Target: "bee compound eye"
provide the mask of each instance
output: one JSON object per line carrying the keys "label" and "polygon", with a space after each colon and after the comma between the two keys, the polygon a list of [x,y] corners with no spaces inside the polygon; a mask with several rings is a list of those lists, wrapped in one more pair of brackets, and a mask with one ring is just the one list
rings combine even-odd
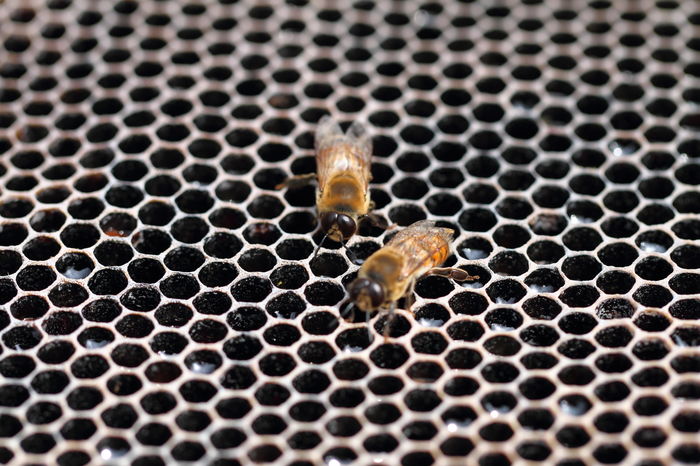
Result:
{"label": "bee compound eye", "polygon": [[378,308],[384,301],[384,291],[382,287],[379,283],[372,281],[367,288],[373,307]]}
{"label": "bee compound eye", "polygon": [[335,212],[325,212],[320,215],[320,220],[322,229],[326,234],[330,231],[333,226],[337,224],[338,214]]}
{"label": "bee compound eye", "polygon": [[348,287],[348,293],[351,299],[354,300],[358,297],[362,290],[366,288],[370,282],[367,278],[359,278],[352,281]]}
{"label": "bee compound eye", "polygon": [[339,214],[336,221],[338,228],[344,239],[347,239],[354,235],[356,231],[356,223],[349,215]]}

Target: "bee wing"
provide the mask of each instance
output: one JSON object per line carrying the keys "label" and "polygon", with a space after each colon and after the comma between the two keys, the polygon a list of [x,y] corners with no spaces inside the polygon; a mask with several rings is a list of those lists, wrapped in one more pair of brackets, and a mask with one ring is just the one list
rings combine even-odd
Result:
{"label": "bee wing", "polygon": [[395,248],[405,259],[400,276],[400,280],[405,280],[413,278],[417,278],[431,268],[440,265],[449,254],[449,246],[454,230],[447,228],[436,227],[434,221],[424,220],[415,223],[396,234],[385,246]]}
{"label": "bee wing", "polygon": [[360,180],[366,193],[370,179],[372,147],[371,139],[364,126],[357,122],[353,123],[345,135],[338,124],[329,116],[325,116],[320,121],[315,134],[316,146],[317,174],[321,191],[323,191],[326,181],[336,174],[347,171]]}

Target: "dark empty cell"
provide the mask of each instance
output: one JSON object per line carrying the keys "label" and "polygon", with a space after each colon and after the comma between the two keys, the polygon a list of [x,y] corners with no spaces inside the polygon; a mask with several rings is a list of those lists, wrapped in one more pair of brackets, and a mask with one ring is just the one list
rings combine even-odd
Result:
{"label": "dark empty cell", "polygon": [[550,208],[556,208],[561,207],[565,204],[569,197],[568,191],[560,187],[552,185],[545,185],[538,188],[533,192],[532,197],[535,203],[541,207]]}
{"label": "dark empty cell", "polygon": [[204,319],[194,323],[190,329],[189,334],[193,341],[200,343],[213,343],[221,340],[226,336],[227,330],[225,325],[217,321],[210,319]]}
{"label": "dark empty cell", "polygon": [[28,191],[35,187],[38,183],[37,179],[32,176],[28,175],[26,176],[15,176],[8,179],[5,183],[5,189],[13,191]]}
{"label": "dark empty cell", "polygon": [[277,264],[273,254],[264,249],[249,249],[241,255],[238,261],[239,265],[245,270],[251,272],[258,272],[267,271],[273,268]]}
{"label": "dark empty cell", "polygon": [[410,144],[419,145],[427,144],[434,136],[434,133],[429,129],[425,127],[417,125],[409,125],[402,129],[400,133],[402,139]]}
{"label": "dark empty cell", "polygon": [[[143,283],[155,283],[164,275],[165,269],[158,260],[147,258],[139,258],[129,263],[127,271],[128,270],[129,277],[136,282]],[[92,266],[88,269],[91,270]]]}
{"label": "dark empty cell", "polygon": [[488,263],[489,268],[494,272],[500,275],[511,276],[517,276],[527,272],[528,268],[527,260],[525,256],[515,251],[502,251],[494,256]]}
{"label": "dark empty cell", "polygon": [[632,220],[622,216],[617,217],[612,217],[607,219],[601,224],[601,228],[606,235],[615,238],[624,238],[629,237],[636,233],[639,229],[639,226]]}
{"label": "dark empty cell", "polygon": [[200,287],[196,279],[189,275],[177,273],[168,277],[161,281],[159,287],[162,293],[166,296],[175,299],[188,299],[195,295],[199,291]]}
{"label": "dark empty cell", "polygon": [[74,360],[70,367],[73,375],[78,378],[96,378],[105,373],[109,368],[109,363],[102,356],[96,355],[84,355]]}
{"label": "dark empty cell", "polygon": [[[184,155],[179,150],[173,149],[159,149],[150,154],[150,162],[155,168],[170,169],[177,167],[184,162]],[[209,147],[203,142],[198,145],[196,140],[189,147],[191,152],[196,156],[201,155],[192,148],[198,148],[203,145],[209,150],[214,152],[216,155],[217,149]]]}
{"label": "dark empty cell", "polygon": [[114,269],[104,269],[98,271],[92,275],[88,283],[88,286],[93,293],[100,295],[114,295],[118,294],[126,288],[128,281],[126,276],[122,271]]}
{"label": "dark empty cell", "polygon": [[[20,218],[25,216],[31,212],[34,206],[32,201],[25,199],[8,199],[0,203],[0,216],[7,218]],[[1,168],[0,172],[2,172]]]}
{"label": "dark empty cell", "polygon": [[676,236],[682,239],[689,240],[695,240],[700,239],[700,221],[696,219],[688,219],[679,221],[673,225],[671,229]]}
{"label": "dark empty cell", "polygon": [[602,266],[594,257],[586,255],[568,256],[564,261],[562,265],[562,271],[570,280],[582,280],[584,281],[591,280],[597,276],[602,270]]}
{"label": "dark empty cell", "polygon": [[105,206],[102,201],[96,198],[87,197],[89,198],[78,199],[71,202],[68,206],[68,212],[73,218],[87,220],[96,218],[103,211]]}
{"label": "dark empty cell", "polygon": [[132,113],[124,118],[124,123],[129,127],[143,127],[147,126],[151,124],[155,121],[156,117],[149,111],[144,110]]}
{"label": "dark empty cell", "polygon": [[674,173],[677,180],[683,183],[691,185],[696,186],[700,183],[700,164],[694,163],[689,163],[684,165],[677,169]]}
{"label": "dark empty cell", "polygon": [[47,334],[54,335],[67,335],[77,330],[82,324],[82,319],[79,313],[65,311],[59,311],[49,314],[48,316],[42,323],[42,327]]}
{"label": "dark empty cell", "polygon": [[655,225],[665,223],[674,218],[674,212],[670,208],[662,204],[651,204],[642,208],[637,215],[637,219],[648,225]]}
{"label": "dark empty cell", "polygon": [[672,299],[672,295],[669,290],[659,285],[643,285],[636,290],[633,295],[634,300],[645,306],[654,307],[662,307],[669,303]]}
{"label": "dark empty cell", "polygon": [[276,188],[276,187],[284,182],[287,177],[286,173],[282,170],[277,168],[269,168],[267,169],[262,169],[256,172],[253,179],[255,185],[263,189],[267,189],[271,190]]}
{"label": "dark empty cell", "polygon": [[440,131],[446,134],[461,134],[465,132],[469,128],[469,124],[467,120],[461,116],[457,115],[448,115],[441,118],[438,122],[438,127]]}
{"label": "dark empty cell", "polygon": [[[0,246],[14,246],[18,245],[24,241],[28,235],[27,227],[19,223],[5,223],[0,225]],[[41,238],[46,238],[46,241],[41,241],[41,246],[45,247],[55,243],[56,248],[51,248],[51,254],[42,254],[37,251],[35,255],[41,257],[42,255],[45,259],[56,254],[60,248],[52,238],[43,237]],[[33,260],[42,260],[40,259],[34,259],[27,254],[27,248],[32,241],[25,246],[23,251],[26,256]],[[36,251],[32,251],[33,254]]]}
{"label": "dark empty cell", "polygon": [[123,305],[128,309],[140,312],[148,312],[155,309],[160,302],[160,296],[157,289],[150,287],[132,287],[128,291],[122,295],[120,300]]}
{"label": "dark empty cell", "polygon": [[114,334],[110,331],[104,328],[98,327],[89,327],[78,334],[78,341],[84,348],[91,349],[99,348],[106,346],[114,341]]}
{"label": "dark empty cell", "polygon": [[233,285],[231,289],[231,292],[235,300],[246,302],[260,302],[268,296],[272,290],[272,286],[269,280],[261,277],[252,276],[244,278]]}
{"label": "dark empty cell", "polygon": [[429,188],[423,180],[412,177],[405,177],[392,185],[391,191],[397,198],[416,200],[421,198],[428,192]]}
{"label": "dark empty cell", "polygon": [[518,385],[519,390],[522,395],[531,400],[541,400],[551,396],[556,389],[555,385],[549,380],[543,377],[535,376],[536,377],[531,377],[525,380]]}
{"label": "dark empty cell", "polygon": [[508,170],[499,176],[498,181],[499,184],[503,189],[511,191],[525,191],[535,181],[533,176],[530,173],[518,170]]}
{"label": "dark empty cell", "polygon": [[554,292],[564,286],[564,281],[563,279],[556,269],[538,269],[529,274],[525,279],[525,284],[532,289],[538,292]]}
{"label": "dark empty cell", "polygon": [[[209,230],[208,226],[200,217],[188,216],[180,219],[173,222],[170,228],[170,232],[175,239],[184,243],[196,243],[203,239]],[[147,254],[159,254],[164,251],[170,246],[171,240],[169,236],[163,231],[152,229],[148,229],[136,234],[132,238],[132,243],[138,251]]]}
{"label": "dark empty cell", "polygon": [[193,304],[196,309],[199,313],[211,315],[221,315],[231,309],[232,302],[228,295],[222,292],[216,291],[209,291],[211,292],[206,292],[199,295],[194,299]]}
{"label": "dark empty cell", "polygon": [[128,314],[117,322],[115,327],[118,332],[124,336],[132,338],[142,338],[148,335],[152,332],[154,325],[148,317],[135,314]]}
{"label": "dark empty cell", "polygon": [[533,232],[540,235],[550,235],[552,236],[560,234],[566,227],[568,222],[565,216],[547,213],[543,213],[531,218],[528,224]]}
{"label": "dark empty cell", "polygon": [[205,261],[204,255],[197,249],[184,246],[182,246],[171,250],[167,253],[163,261],[166,267],[171,270],[186,272],[191,272],[199,268]]}
{"label": "dark empty cell", "polygon": [[94,253],[99,263],[105,266],[119,266],[128,263],[133,257],[133,248],[127,243],[115,241],[106,241],[101,243],[95,248]]}
{"label": "dark empty cell", "polygon": [[440,142],[434,146],[431,151],[437,160],[448,162],[460,160],[466,153],[466,148],[463,144],[459,144],[454,142]]}
{"label": "dark empty cell", "polygon": [[168,356],[178,354],[184,350],[188,343],[188,339],[180,334],[173,332],[162,332],[155,335],[149,343],[152,350],[155,352],[167,357]]}
{"label": "dark empty cell", "polygon": [[556,440],[563,446],[567,448],[576,448],[584,446],[590,441],[591,437],[582,427],[571,425],[567,425],[560,429],[556,434]]}
{"label": "dark empty cell", "polygon": [[669,319],[662,313],[653,311],[643,311],[636,316],[633,323],[640,329],[647,332],[657,332],[662,331],[669,327],[671,323]]}
{"label": "dark empty cell", "polygon": [[455,188],[461,184],[464,180],[464,177],[460,171],[453,168],[446,167],[444,168],[439,168],[430,173],[430,182],[435,186],[441,188]]}
{"label": "dark empty cell", "polygon": [[280,215],[284,209],[283,204],[275,197],[267,195],[261,195],[253,200],[247,207],[247,211],[255,218],[270,219],[274,218]]}
{"label": "dark empty cell", "polygon": [[436,110],[435,104],[425,100],[412,100],[405,104],[404,108],[409,115],[420,117],[428,117],[434,114]]}
{"label": "dark empty cell", "polygon": [[489,210],[478,208],[472,208],[464,211],[459,218],[459,224],[468,231],[483,232],[490,230],[496,223],[496,219],[493,213]]}
{"label": "dark empty cell", "polygon": [[296,289],[300,287],[309,280],[309,276],[305,268],[298,265],[291,264],[289,265],[284,265],[274,270],[269,278],[276,287],[284,289]]}
{"label": "dark empty cell", "polygon": [[10,311],[15,318],[23,320],[33,320],[41,317],[47,312],[49,308],[48,304],[44,298],[39,296],[29,295],[27,296],[22,296],[10,306]]}
{"label": "dark empty cell", "polygon": [[578,175],[572,178],[569,183],[570,188],[575,192],[579,194],[590,195],[598,195],[604,188],[605,184],[600,178],[594,175],[585,174],[583,175]]}
{"label": "dark empty cell", "polygon": [[[208,218],[212,225],[216,227],[228,229],[236,229],[241,227],[245,222],[245,214],[239,210],[231,208],[224,207],[215,210],[209,214]],[[255,240],[255,238],[250,238],[246,237],[246,239]],[[246,187],[249,193],[250,188]],[[257,242],[256,240],[251,242]]]}
{"label": "dark empty cell", "polygon": [[409,172],[418,172],[423,170],[430,165],[430,161],[424,153],[418,152],[407,152],[399,156],[396,162],[398,168],[404,171]]}
{"label": "dark empty cell", "polygon": [[[596,311],[596,315],[601,319],[612,319],[627,318],[631,317],[634,312],[634,307],[630,302],[623,298],[612,298],[606,300],[599,304]],[[625,280],[624,276],[620,276],[619,280]],[[631,287],[631,283],[627,289],[628,292]]]}
{"label": "dark empty cell", "polygon": [[622,190],[617,190],[613,191],[609,191],[603,198],[603,202],[606,207],[616,212],[623,213],[628,213],[638,206],[639,203],[639,199],[637,195],[634,191]]}
{"label": "dark empty cell", "polygon": [[121,312],[121,307],[117,301],[107,298],[102,298],[88,303],[82,310],[82,315],[86,320],[98,322],[109,322],[116,318]]}
{"label": "dark empty cell", "polygon": [[505,129],[508,134],[514,138],[524,140],[533,138],[538,133],[538,125],[532,120],[523,118],[511,120],[506,126]]}
{"label": "dark empty cell", "polygon": [[540,347],[545,347],[553,345],[559,338],[557,331],[553,328],[547,325],[541,324],[534,324],[522,330],[519,335],[523,342],[531,346]]}
{"label": "dark empty cell", "polygon": [[[497,133],[489,130],[483,130],[473,134],[468,141],[476,148],[482,150],[488,150],[495,149],[500,146],[503,141]],[[467,163],[467,169],[469,173],[475,176],[490,176],[491,171],[495,172],[498,167],[497,162],[484,155],[476,157],[476,162],[474,159]],[[488,159],[488,165],[482,164]]]}
{"label": "dark empty cell", "polygon": [[20,267],[23,261],[22,256],[18,253],[9,249],[5,249],[0,251],[0,275],[10,275],[15,273]]}
{"label": "dark empty cell", "polygon": [[12,355],[0,361],[0,374],[5,377],[10,378],[22,378],[30,374],[36,367],[36,363],[30,357],[22,355]]}
{"label": "dark empty cell", "polygon": [[634,130],[638,128],[643,122],[642,117],[638,115],[638,113],[631,111],[623,111],[615,114],[611,117],[610,121],[614,129],[621,130]]}
{"label": "dark empty cell", "polygon": [[561,311],[561,306],[551,299],[544,296],[537,296],[526,300],[523,304],[523,310],[532,318],[536,319],[553,320]]}
{"label": "dark empty cell", "polygon": [[124,213],[109,213],[100,220],[100,227],[107,236],[122,237],[129,236],[137,226],[137,222],[135,218],[128,214]]}
{"label": "dark empty cell", "polygon": [[[158,196],[169,197],[175,194],[181,187],[181,183],[176,179],[168,175],[163,174],[155,176],[147,180],[145,184],[145,189],[147,193],[153,196]],[[135,189],[125,185],[115,188],[110,189],[107,195],[115,189],[120,189],[126,191],[128,188]],[[111,203],[120,207],[130,207],[141,201],[139,200],[130,205],[123,205]],[[143,197],[139,190],[139,196]],[[120,201],[123,203],[129,201]],[[132,197],[136,195],[131,194]]]}
{"label": "dark empty cell", "polygon": [[539,175],[545,178],[556,179],[560,179],[565,177],[568,173],[570,168],[569,164],[560,160],[546,160],[541,162],[536,165],[535,170]]}
{"label": "dark empty cell", "polygon": [[112,360],[117,364],[123,367],[133,368],[139,366],[148,359],[149,355],[145,348],[139,345],[136,345],[123,343],[114,348],[111,353]]}
{"label": "dark empty cell", "polygon": [[572,143],[571,139],[567,136],[554,134],[550,134],[545,137],[540,141],[539,145],[541,149],[547,152],[561,152],[566,150],[571,147]]}
{"label": "dark empty cell", "polygon": [[540,117],[548,124],[554,126],[562,126],[566,125],[572,121],[573,117],[569,111],[562,107],[549,107],[544,109]]}
{"label": "dark empty cell", "polygon": [[66,283],[61,283],[52,288],[49,294],[49,299],[54,306],[61,307],[73,307],[77,306],[83,302],[88,298],[88,292],[80,285],[76,283],[64,282]]}
{"label": "dark empty cell", "polygon": [[[127,185],[111,187],[105,194],[105,200],[110,204],[117,207],[128,208],[133,207],[142,201],[144,197],[144,195],[141,190],[133,186]],[[150,194],[157,195],[166,195],[168,196],[174,193],[165,194],[153,192],[149,187],[148,182],[146,189]]]}
{"label": "dark empty cell", "polygon": [[698,274],[688,273],[683,273],[675,276],[670,279],[669,284],[672,290],[681,295],[688,295],[700,293],[700,277]]}
{"label": "dark empty cell", "polygon": [[525,296],[526,292],[525,288],[521,284],[514,280],[510,279],[506,279],[491,283],[486,290],[489,297],[494,303],[501,304],[513,304],[521,300]]}
{"label": "dark empty cell", "polygon": [[673,272],[673,266],[660,257],[654,256],[649,256],[644,258],[635,265],[635,272],[642,278],[648,280],[661,280],[669,275]]}
{"label": "dark empty cell", "polygon": [[637,250],[629,244],[620,242],[606,245],[597,253],[598,257],[605,265],[622,267],[627,266],[634,262],[638,256]]}
{"label": "dark empty cell", "polygon": [[595,376],[594,372],[586,366],[580,365],[571,365],[561,370],[558,375],[559,378],[564,384],[578,386],[583,386],[588,384],[594,380]]}
{"label": "dark empty cell", "polygon": [[[0,304],[5,304],[14,298],[17,294],[17,290],[12,280],[10,279],[0,279]],[[4,327],[10,322],[6,322],[6,320],[10,320],[4,317],[0,317],[0,327]]]}

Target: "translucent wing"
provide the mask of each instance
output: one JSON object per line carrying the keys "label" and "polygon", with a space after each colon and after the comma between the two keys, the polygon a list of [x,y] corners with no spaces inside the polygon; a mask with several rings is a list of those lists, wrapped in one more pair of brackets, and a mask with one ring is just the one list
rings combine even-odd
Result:
{"label": "translucent wing", "polygon": [[358,178],[364,188],[364,192],[368,192],[368,185],[371,177],[370,173],[372,148],[371,139],[363,126],[357,122],[352,123],[346,135],[337,123],[329,116],[325,116],[320,120],[315,136],[316,146],[317,175],[321,192],[330,178],[344,172]]}
{"label": "translucent wing", "polygon": [[424,220],[415,223],[396,234],[385,246],[396,250],[405,259],[399,280],[405,280],[419,277],[432,268],[440,265],[446,260],[450,253],[450,244],[454,231],[448,228],[435,227],[435,221]]}

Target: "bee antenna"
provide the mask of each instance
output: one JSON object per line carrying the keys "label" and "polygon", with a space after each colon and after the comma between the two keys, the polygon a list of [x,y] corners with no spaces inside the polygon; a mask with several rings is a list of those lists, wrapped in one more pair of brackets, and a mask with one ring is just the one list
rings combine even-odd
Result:
{"label": "bee antenna", "polygon": [[354,304],[352,301],[349,301],[347,305],[339,312],[338,316],[335,316],[335,319],[329,323],[329,327],[328,325],[329,331],[333,326],[333,324],[340,324],[341,319],[344,319],[350,312],[353,308]]}
{"label": "bee antenna", "polygon": [[341,243],[346,252],[348,256],[348,257],[353,264],[357,264],[357,257],[355,253],[348,247],[346,243]]}
{"label": "bee antenna", "polygon": [[348,303],[339,314],[339,317],[344,318],[349,314],[349,311],[351,311],[354,305],[354,302],[350,301]]}
{"label": "bee antenna", "polygon": [[322,245],[328,236],[328,233],[325,233],[314,252],[313,256],[312,256],[311,260],[314,260],[317,256],[322,246]]}

